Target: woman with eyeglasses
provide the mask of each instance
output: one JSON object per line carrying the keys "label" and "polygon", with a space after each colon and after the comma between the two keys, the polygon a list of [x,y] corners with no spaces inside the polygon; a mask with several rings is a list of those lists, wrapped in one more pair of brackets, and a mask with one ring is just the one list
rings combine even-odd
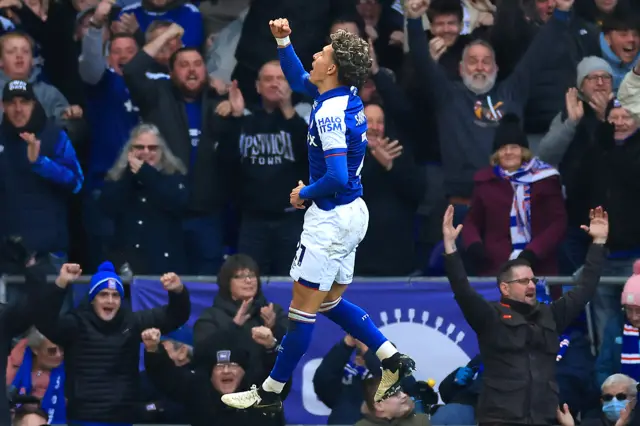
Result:
{"label": "woman with eyeglasses", "polygon": [[508,260],[517,258],[526,260],[540,276],[557,275],[557,248],[566,230],[566,214],[559,173],[556,169],[534,157],[528,147],[528,141],[517,116],[507,113],[502,119],[496,131],[490,166],[478,171],[474,178],[474,188],[469,211],[465,218],[462,238],[471,272],[482,276],[495,275],[502,264]]}
{"label": "woman with eyeglasses", "polygon": [[168,272],[185,273],[186,264],[183,238],[182,223],[186,210],[188,195],[186,184],[186,168],[179,159],[172,154],[156,126],[151,124],[140,124],[132,130],[130,139],[125,145],[119,158],[108,174],[101,198],[101,203],[106,213],[113,217],[115,224],[115,234],[108,251],[117,267],[127,263],[134,274],[158,275]]}
{"label": "woman with eyeglasses", "polygon": [[242,254],[234,254],[226,260],[219,271],[217,284],[219,289],[211,307],[204,310],[194,326],[194,347],[195,363],[199,362],[199,354],[207,354],[212,346],[231,332],[237,336],[239,343],[249,351],[252,366],[264,369],[264,379],[268,375],[277,355],[277,347],[286,333],[288,322],[287,316],[280,305],[269,302],[263,293],[257,263],[249,256]]}

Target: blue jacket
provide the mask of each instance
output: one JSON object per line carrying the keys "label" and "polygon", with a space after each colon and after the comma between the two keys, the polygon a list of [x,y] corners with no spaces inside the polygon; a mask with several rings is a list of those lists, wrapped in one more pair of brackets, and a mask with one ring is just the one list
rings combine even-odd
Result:
{"label": "blue jacket", "polygon": [[596,385],[599,390],[605,380],[611,375],[621,372],[621,355],[623,330],[625,318],[623,313],[614,317],[610,318],[604,330],[604,335],[599,354],[596,360],[595,369]]}
{"label": "blue jacket", "polygon": [[21,235],[28,249],[40,252],[66,251],[68,244],[67,211],[68,194],[79,192],[83,183],[83,174],[68,136],[49,119],[41,132],[37,132],[37,138],[41,141],[39,158],[32,165],[27,158],[27,143],[4,126],[0,132],[0,217],[0,236]]}
{"label": "blue jacket", "polygon": [[185,258],[182,227],[182,221],[188,201],[188,193],[185,183],[187,177],[179,174],[166,175],[145,163],[135,176],[128,168],[118,181],[106,181],[101,196],[101,204],[105,212],[113,218],[116,224],[115,235],[111,248],[117,257],[122,256],[130,265],[134,273],[154,275],[170,272],[185,273]]}

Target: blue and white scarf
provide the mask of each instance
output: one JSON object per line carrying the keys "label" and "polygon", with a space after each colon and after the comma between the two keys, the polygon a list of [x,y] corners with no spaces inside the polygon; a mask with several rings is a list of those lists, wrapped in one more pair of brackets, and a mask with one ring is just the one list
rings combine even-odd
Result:
{"label": "blue and white scarf", "polygon": [[536,157],[524,164],[516,172],[507,172],[499,166],[494,166],[494,172],[499,178],[507,180],[511,183],[514,191],[514,196],[510,216],[510,228],[512,247],[512,252],[509,259],[515,259],[525,248],[531,241],[531,184],[555,175],[559,175],[559,172],[549,164],[543,162]]}
{"label": "blue and white scarf", "polygon": [[353,361],[349,361],[344,367],[342,383],[346,385],[351,385],[354,378],[359,378],[362,382],[371,376],[370,370],[364,366],[360,366],[356,365]]}
{"label": "blue and white scarf", "polygon": [[640,380],[640,338],[638,329],[625,322],[623,330],[621,354],[621,373],[626,375],[636,380]]}
{"label": "blue and white scarf", "polygon": [[[66,403],[64,393],[65,374],[64,373],[64,363],[50,371],[49,385],[41,401],[40,406],[48,414],[48,424],[62,424],[66,423]],[[22,363],[12,383],[21,395],[29,395],[32,390],[32,380],[33,354],[30,348],[26,348]]]}

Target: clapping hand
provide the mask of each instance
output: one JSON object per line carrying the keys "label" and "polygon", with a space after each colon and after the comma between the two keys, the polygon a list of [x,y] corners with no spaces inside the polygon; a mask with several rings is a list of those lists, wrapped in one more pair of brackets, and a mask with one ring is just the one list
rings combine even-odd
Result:
{"label": "clapping hand", "polygon": [[445,253],[450,254],[457,250],[455,242],[463,228],[461,224],[456,227],[453,226],[454,210],[453,205],[449,205],[444,215],[442,228],[443,230],[443,236],[445,251]]}
{"label": "clapping hand", "polygon": [[444,53],[446,52],[447,48],[444,41],[441,37],[433,37],[429,43],[430,54],[433,60],[437,62]]}
{"label": "clapping hand", "polygon": [[405,13],[408,19],[414,19],[421,18],[427,11],[429,5],[428,1],[424,0],[406,0],[405,3]]}
{"label": "clapping hand", "polygon": [[235,324],[242,327],[251,316],[249,312],[253,301],[253,298],[243,300],[241,305],[236,314],[233,320]]}
{"label": "clapping hand", "polygon": [[589,226],[583,225],[580,227],[591,236],[594,244],[604,244],[606,243],[609,231],[608,213],[601,207],[597,207],[596,209],[591,209],[589,214],[590,220]]}
{"label": "clapping hand", "polygon": [[[631,414],[636,404],[637,399],[634,398],[628,402],[625,407],[621,410],[619,419],[616,422],[614,426],[627,426],[630,420]],[[568,426],[573,426],[572,424]]]}
{"label": "clapping hand", "polygon": [[601,121],[606,121],[605,113],[607,109],[609,103],[614,97],[614,93],[604,94],[606,93],[596,91],[590,96],[589,104],[596,114],[597,118]]}
{"label": "clapping hand", "polygon": [[69,105],[71,106],[66,107],[62,114],[62,118],[67,120],[72,119],[78,119],[83,117],[83,112],[82,108],[78,105]]}
{"label": "clapping hand", "polygon": [[234,117],[239,117],[243,116],[245,107],[245,102],[242,93],[239,88],[236,79],[231,84],[229,88],[229,93],[228,98],[231,108],[231,112]]}
{"label": "clapping hand", "polygon": [[161,276],[160,280],[165,290],[169,292],[180,293],[183,291],[184,287],[183,283],[181,282],[180,278],[177,274],[173,273],[167,273]]}
{"label": "clapping hand", "polygon": [[584,108],[583,103],[578,97],[578,89],[574,88],[570,88],[567,92],[565,96],[566,107],[568,115],[569,120],[576,124],[581,120],[584,115]]}
{"label": "clapping hand", "polygon": [[276,341],[271,330],[265,326],[259,326],[257,327],[253,327],[251,331],[252,333],[252,339],[257,343],[263,346],[267,349],[271,349],[275,347]]}
{"label": "clapping hand", "polygon": [[263,306],[260,310],[260,315],[265,327],[271,329],[275,326],[276,320],[276,315],[273,303],[269,303],[269,305]]}
{"label": "clapping hand", "polygon": [[72,264],[63,264],[61,268],[58,276],[55,281],[55,284],[60,288],[64,289],[72,282],[82,275],[82,270],[79,264]]}
{"label": "clapping hand", "polygon": [[154,328],[150,328],[144,330],[141,334],[141,338],[147,352],[156,352],[158,348],[160,341],[161,334],[160,330]]}
{"label": "clapping hand", "polygon": [[125,32],[132,35],[140,28],[136,16],[132,13],[125,13],[120,17],[120,21],[122,24],[124,31]]}
{"label": "clapping hand", "polygon": [[28,144],[27,149],[27,156],[30,163],[35,163],[39,156],[40,152],[40,148],[41,142],[36,137],[33,133],[23,132],[19,136]]}
{"label": "clapping hand", "polygon": [[370,151],[373,157],[388,171],[392,170],[394,160],[402,155],[403,147],[400,145],[398,140],[389,143],[389,138],[373,138],[369,141]]}
{"label": "clapping hand", "polygon": [[129,167],[131,171],[133,174],[137,174],[144,162],[144,161],[137,158],[134,153],[130,152],[128,154],[128,159]]}

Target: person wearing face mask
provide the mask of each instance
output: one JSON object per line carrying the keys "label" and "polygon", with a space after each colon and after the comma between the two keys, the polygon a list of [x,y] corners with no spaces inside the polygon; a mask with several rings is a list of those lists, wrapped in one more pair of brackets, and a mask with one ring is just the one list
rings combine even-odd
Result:
{"label": "person wearing face mask", "polygon": [[[637,399],[637,389],[638,383],[630,377],[623,374],[613,374],[606,379],[601,387],[601,394],[600,398],[601,406],[601,415],[593,418],[583,418],[579,425],[583,426],[627,426],[633,424],[633,418],[635,414],[633,412]],[[562,408],[558,407],[557,416],[558,423],[562,426],[575,426],[575,422],[567,404],[564,404]]]}
{"label": "person wearing face mask", "polygon": [[39,308],[35,320],[35,325],[48,339],[63,348],[65,355],[65,395],[67,399],[67,415],[69,426],[97,426],[108,425],[129,426],[136,421],[141,414],[144,404],[139,393],[139,351],[142,331],[148,328],[157,327],[165,334],[182,326],[189,318],[191,307],[188,291],[175,273],[167,273],[160,278],[161,285],[168,293],[168,304],[155,308],[134,312],[124,303],[124,287],[111,262],[104,262],[90,280],[88,296],[78,307],[63,315],[58,314],[68,286],[83,273],[78,264],[64,264],[55,282],[44,287],[38,296],[37,304]]}
{"label": "person wearing face mask", "polygon": [[150,275],[162,274],[168,271],[179,273],[187,273],[182,223],[186,210],[188,196],[186,170],[182,162],[173,155],[155,125],[141,124],[134,128],[118,159],[109,172],[100,199],[101,210],[115,222],[115,235],[108,246],[114,260],[118,259],[118,267],[127,262],[132,271],[137,274]]}
{"label": "person wearing face mask", "polygon": [[[264,379],[267,369],[259,368],[252,364],[250,354],[235,337],[232,333],[227,333],[213,344],[207,347],[200,357],[200,362],[193,372],[177,367],[166,350],[160,343],[160,331],[156,329],[143,330],[141,337],[145,347],[145,367],[150,379],[158,389],[168,397],[183,404],[191,426],[281,426],[285,425],[283,412],[269,417],[252,410],[238,410],[228,407],[221,402],[220,396],[240,390],[248,389],[251,383]],[[275,362],[275,354],[268,360],[268,364]]]}
{"label": "person wearing face mask", "polygon": [[538,303],[536,286],[538,282],[528,261],[518,258],[505,262],[498,272],[496,279],[501,298],[498,302],[487,302],[470,284],[455,241],[463,229],[463,225],[453,225],[454,207],[449,206],[444,216],[442,225],[445,253],[445,268],[455,299],[471,328],[476,332],[483,364],[483,383],[476,412],[477,422],[481,425],[519,424],[544,425],[553,423],[557,413],[559,388],[556,379],[556,370],[559,336],[580,314],[595,293],[607,255],[606,243],[609,230],[609,220],[606,212],[600,207],[590,211],[590,224],[581,228],[593,238],[584,267],[574,287],[560,298],[549,304]]}
{"label": "person wearing face mask", "polygon": [[506,114],[496,130],[493,147],[494,153],[491,157],[491,166],[482,169],[474,176],[475,186],[469,212],[465,218],[462,236],[468,259],[475,274],[483,276],[495,274],[504,262],[510,259],[525,259],[542,275],[557,275],[557,247],[562,240],[566,229],[566,214],[559,174],[556,169],[538,159],[531,153],[526,135],[520,126],[520,121],[515,115]]}

